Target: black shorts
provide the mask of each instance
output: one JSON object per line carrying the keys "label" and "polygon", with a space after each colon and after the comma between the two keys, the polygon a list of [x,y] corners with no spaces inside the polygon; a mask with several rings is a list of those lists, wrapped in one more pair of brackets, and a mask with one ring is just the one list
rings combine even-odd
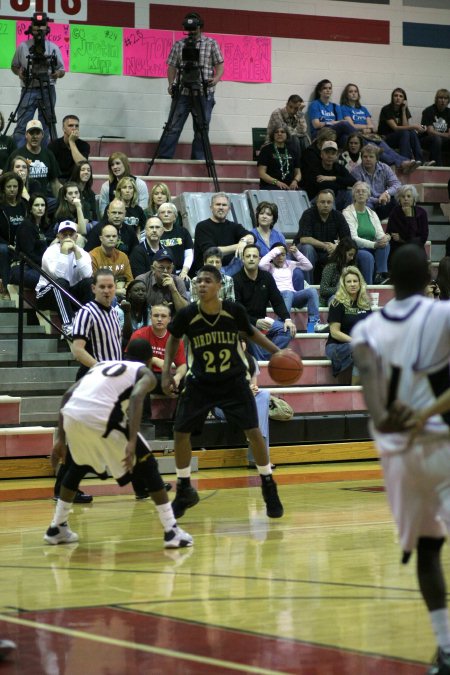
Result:
{"label": "black shorts", "polygon": [[174,427],[174,431],[189,433],[200,432],[209,411],[214,407],[218,407],[222,409],[225,415],[227,422],[242,430],[249,430],[258,427],[257,411],[254,396],[246,379],[242,377],[228,382],[219,382],[215,385],[199,383],[191,378],[187,378],[184,390],[180,395],[178,402]]}

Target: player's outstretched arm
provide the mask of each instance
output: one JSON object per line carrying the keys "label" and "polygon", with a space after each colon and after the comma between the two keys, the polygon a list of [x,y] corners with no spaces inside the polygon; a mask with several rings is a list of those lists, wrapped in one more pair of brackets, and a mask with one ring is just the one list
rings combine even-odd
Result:
{"label": "player's outstretched arm", "polygon": [[270,353],[273,354],[281,350],[272,342],[262,333],[256,328],[254,328],[253,335],[249,335],[248,338],[257,344]]}
{"label": "player's outstretched arm", "polygon": [[151,392],[155,387],[157,383],[156,379],[152,372],[144,366],[138,373],[139,379],[134,386],[129,399],[128,418],[128,423],[129,439],[126,446],[124,463],[125,467],[128,471],[132,471],[134,464],[135,449],[137,437],[141,422],[143,409],[144,400],[147,394]]}
{"label": "player's outstretched arm", "polygon": [[174,396],[174,392],[175,384],[172,377],[171,368],[177,352],[179,344],[181,338],[176,338],[172,335],[170,335],[166,347],[165,352],[163,369],[162,370],[161,385],[163,392],[168,396]]}

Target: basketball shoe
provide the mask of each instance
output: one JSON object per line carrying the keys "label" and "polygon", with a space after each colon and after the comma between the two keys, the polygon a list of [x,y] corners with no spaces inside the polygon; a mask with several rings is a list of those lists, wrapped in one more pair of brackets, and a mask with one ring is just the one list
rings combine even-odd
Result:
{"label": "basketball shoe", "polygon": [[187,547],[191,547],[193,544],[193,539],[191,535],[184,531],[176,525],[169,531],[164,533],[164,548],[169,549],[174,549]]}
{"label": "basketball shoe", "polygon": [[183,487],[177,484],[175,499],[172,502],[172,507],[175,518],[177,519],[183,516],[186,510],[196,505],[199,501],[199,496],[196,490],[191,485]]}
{"label": "basketball shoe", "polygon": [[284,511],[283,506],[279,498],[277,490],[277,486],[271,474],[268,476],[261,476],[262,484],[261,488],[262,490],[263,498],[266,504],[266,512],[268,517],[273,518],[279,518],[283,516]]}
{"label": "basketball shoe", "polygon": [[66,521],[65,523],[62,523],[58,526],[49,527],[45,535],[44,536],[44,540],[48,543],[52,545],[67,543],[72,543],[76,542],[80,539],[77,534],[71,531]]}
{"label": "basketball shoe", "polygon": [[450,675],[450,654],[438,648],[436,655],[435,660],[433,664],[427,672],[427,675]]}

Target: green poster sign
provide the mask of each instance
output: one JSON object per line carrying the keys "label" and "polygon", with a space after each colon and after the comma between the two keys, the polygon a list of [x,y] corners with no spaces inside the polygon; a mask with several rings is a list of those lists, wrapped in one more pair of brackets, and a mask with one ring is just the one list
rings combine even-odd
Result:
{"label": "green poster sign", "polygon": [[15,52],[16,44],[16,21],[12,20],[6,20],[0,19],[0,68],[10,68],[12,59]]}
{"label": "green poster sign", "polygon": [[123,70],[122,41],[122,28],[81,25],[70,25],[70,45],[71,49],[70,62],[71,71],[75,72],[108,75],[121,75]]}

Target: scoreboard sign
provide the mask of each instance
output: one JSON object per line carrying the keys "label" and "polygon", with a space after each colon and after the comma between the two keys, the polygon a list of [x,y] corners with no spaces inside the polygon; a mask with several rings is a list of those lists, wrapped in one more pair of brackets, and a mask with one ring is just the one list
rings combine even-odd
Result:
{"label": "scoreboard sign", "polygon": [[32,14],[44,12],[57,23],[68,23],[71,21],[87,21],[87,12],[88,0],[0,0],[0,16],[7,18],[26,19],[31,19]]}

